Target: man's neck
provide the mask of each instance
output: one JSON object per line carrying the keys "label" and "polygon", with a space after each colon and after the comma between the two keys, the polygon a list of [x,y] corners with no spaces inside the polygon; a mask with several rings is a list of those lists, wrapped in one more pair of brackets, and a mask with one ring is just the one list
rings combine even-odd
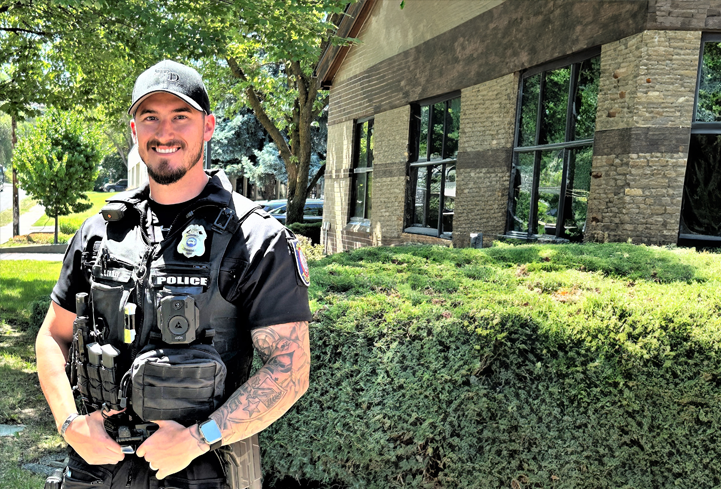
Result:
{"label": "man's neck", "polygon": [[150,198],[160,204],[167,205],[185,202],[192,199],[200,194],[208,182],[209,178],[202,168],[201,162],[195,165],[178,181],[169,185],[160,185],[149,177]]}

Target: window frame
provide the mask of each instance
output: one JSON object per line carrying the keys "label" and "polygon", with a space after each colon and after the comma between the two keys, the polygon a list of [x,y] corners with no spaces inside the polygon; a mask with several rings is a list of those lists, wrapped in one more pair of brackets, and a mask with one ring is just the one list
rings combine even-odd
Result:
{"label": "window frame", "polygon": [[[456,171],[457,179],[457,157],[458,149],[456,149],[456,156],[452,157],[445,155],[448,130],[448,112],[450,104],[457,99],[460,107],[461,101],[461,90],[425,99],[411,104],[411,118],[409,158],[407,173],[410,182],[414,182],[411,173],[417,168],[419,173],[422,169],[429,168],[426,180],[426,189],[424,205],[424,216],[422,220],[429,227],[421,226],[414,226],[415,200],[415,191],[417,187],[417,177],[412,189],[409,185],[406,203],[406,210],[404,232],[436,237],[443,239],[452,239],[452,231],[445,232],[443,228],[444,216],[450,215],[455,217],[455,210],[448,213],[444,212],[446,197],[445,193],[447,176],[452,171]],[[428,212],[430,205],[431,167],[440,166],[442,178],[440,183],[438,216],[435,228],[429,226],[428,219]],[[444,103],[443,131],[440,144],[441,152],[441,159],[430,159],[432,148],[433,106],[440,103]],[[423,158],[420,154],[421,116],[423,107],[429,107],[428,122],[428,129],[426,137],[426,154]]]}
{"label": "window frame", "polygon": [[[717,43],[721,43],[721,33],[703,33],[701,40],[698,61],[697,78],[695,86],[694,102],[691,123],[691,137],[689,143],[689,156],[691,153],[691,144],[693,144],[693,135],[721,135],[721,121],[713,122],[696,121],[699,99],[699,92],[701,87],[703,64],[703,57],[705,49],[705,44],[710,42]],[[686,205],[686,174],[684,180],[684,188],[679,219],[679,232],[678,237],[680,241],[689,242],[699,241],[712,243],[712,247],[721,244],[721,236],[701,234],[684,233],[684,208]],[[688,160],[687,162],[687,172],[688,170]]]}
{"label": "window frame", "polygon": [[368,160],[367,166],[362,168],[358,167],[360,156],[361,132],[363,124],[368,124],[367,133],[372,135],[371,132],[374,127],[374,116],[357,119],[354,123],[353,146],[351,177],[351,188],[349,206],[349,223],[370,225],[371,213],[369,209],[370,202],[368,178],[366,180],[363,210],[363,216],[355,216],[356,204],[356,182],[359,175],[364,174],[372,178],[373,164],[373,155],[371,141],[371,137],[366,137],[366,153]]}
{"label": "window frame", "polygon": [[[513,150],[509,187],[505,236],[514,238],[535,240],[546,239],[565,241],[567,236],[565,228],[566,199],[560,197],[566,195],[571,161],[572,150],[587,147],[593,147],[595,137],[579,140],[573,140],[576,123],[574,116],[574,96],[578,88],[579,71],[583,63],[601,55],[601,49],[600,46],[528,69],[520,76],[516,110]],[[543,144],[538,144],[542,132],[545,84],[547,73],[570,66],[571,70],[567,97],[566,116],[566,124],[563,142]],[[555,231],[553,235],[538,233],[538,201],[541,159],[543,151],[561,150],[563,162]],[[519,156],[524,153],[534,153],[533,174],[527,232],[514,230],[514,219],[513,204],[516,174],[519,170]],[[534,140],[535,144],[531,146],[520,146],[521,124],[524,89],[526,80],[540,74],[538,99],[536,109],[536,122]]]}

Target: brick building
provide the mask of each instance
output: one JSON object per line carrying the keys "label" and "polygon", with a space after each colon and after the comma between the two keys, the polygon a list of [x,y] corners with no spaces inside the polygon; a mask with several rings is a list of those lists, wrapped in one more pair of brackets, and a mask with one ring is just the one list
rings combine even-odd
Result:
{"label": "brick building", "polygon": [[326,247],[331,253],[360,246],[421,242],[470,246],[472,233],[482,233],[484,246],[503,235],[531,240],[622,241],[657,244],[721,242],[721,58],[721,6],[721,0],[553,0],[407,0],[402,10],[398,0],[361,0],[349,6],[338,33],[361,40],[351,47],[331,47],[323,54],[317,74],[319,84],[330,92],[324,223]]}

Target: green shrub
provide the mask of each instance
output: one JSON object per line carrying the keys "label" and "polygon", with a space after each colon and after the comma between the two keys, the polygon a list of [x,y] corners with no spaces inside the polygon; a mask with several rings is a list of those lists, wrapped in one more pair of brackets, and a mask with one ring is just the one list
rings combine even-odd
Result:
{"label": "green shrub", "polygon": [[305,236],[301,235],[296,235],[300,245],[300,247],[308,262],[313,261],[323,258],[324,254],[324,250],[322,246],[313,244],[310,239]]}
{"label": "green shrub", "polygon": [[74,235],[78,228],[78,227],[73,224],[61,221],[59,224],[59,229],[61,233],[70,235]]}
{"label": "green shrub", "polygon": [[291,223],[288,227],[294,234],[298,235],[302,235],[307,237],[316,245],[320,243],[320,237],[322,222],[314,222],[312,223]]}
{"label": "green shrub", "polygon": [[721,447],[716,440],[721,426],[721,333],[720,256],[707,253],[623,244],[501,246],[480,250],[433,247],[368,248],[333,255],[311,264],[312,281],[310,292],[315,321],[311,324],[312,369],[310,390],[288,414],[262,432],[263,464],[270,483],[290,476],[336,487],[373,488],[417,487],[470,488],[532,487],[579,488],[715,487],[721,484]]}

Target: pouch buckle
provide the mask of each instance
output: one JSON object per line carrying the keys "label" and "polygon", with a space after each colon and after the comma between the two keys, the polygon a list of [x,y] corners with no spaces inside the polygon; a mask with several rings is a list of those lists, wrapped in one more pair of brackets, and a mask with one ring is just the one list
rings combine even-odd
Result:
{"label": "pouch buckle", "polygon": [[231,209],[226,207],[219,213],[214,222],[212,226],[213,229],[219,232],[225,231],[232,218],[234,211]]}

